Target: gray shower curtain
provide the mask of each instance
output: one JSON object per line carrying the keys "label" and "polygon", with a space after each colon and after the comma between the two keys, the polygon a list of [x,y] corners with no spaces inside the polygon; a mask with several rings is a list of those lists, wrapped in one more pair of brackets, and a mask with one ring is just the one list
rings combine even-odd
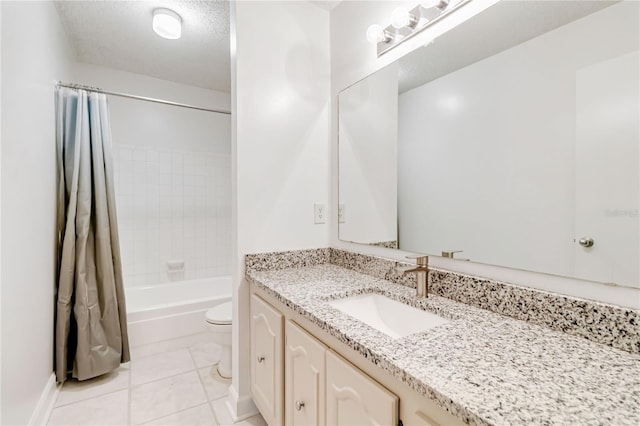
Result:
{"label": "gray shower curtain", "polygon": [[58,224],[59,258],[55,334],[55,365],[57,382],[64,382],[69,372],[79,380],[86,380],[117,369],[121,362],[130,361],[126,319],[126,313],[116,215],[110,126],[106,96],[102,94],[60,87],[56,91],[56,135],[58,163]]}

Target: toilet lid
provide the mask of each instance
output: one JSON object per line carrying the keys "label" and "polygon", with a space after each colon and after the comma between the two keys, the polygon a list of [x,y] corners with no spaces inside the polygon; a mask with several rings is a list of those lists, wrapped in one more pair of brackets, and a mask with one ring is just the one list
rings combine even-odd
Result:
{"label": "toilet lid", "polygon": [[209,309],[206,313],[206,322],[213,324],[222,324],[224,325],[232,323],[232,306],[231,302],[226,302]]}

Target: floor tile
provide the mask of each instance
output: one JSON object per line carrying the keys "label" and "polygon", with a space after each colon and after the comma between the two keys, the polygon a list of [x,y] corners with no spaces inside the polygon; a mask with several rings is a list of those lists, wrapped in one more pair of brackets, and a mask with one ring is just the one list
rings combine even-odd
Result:
{"label": "floor tile", "polygon": [[213,400],[221,398],[228,395],[228,390],[232,380],[225,380],[218,375],[213,373],[212,369],[216,367],[206,367],[198,370],[198,373],[202,381],[209,400]]}
{"label": "floor tile", "polygon": [[114,372],[100,376],[94,379],[83,381],[78,381],[74,379],[70,379],[65,382],[56,400],[55,407],[61,406],[113,392],[118,390],[127,389],[129,385],[129,363],[121,365],[119,369]]}
{"label": "floor tile", "polygon": [[131,424],[138,424],[175,413],[204,403],[208,400],[195,370],[187,373],[171,377],[134,387],[131,391]]}
{"label": "floor tile", "polygon": [[257,415],[240,422],[237,423],[233,426],[268,426],[266,422],[260,414]]}
{"label": "floor tile", "polygon": [[211,342],[211,336],[209,332],[204,332],[178,338],[167,340],[155,343],[145,345],[135,346],[130,349],[132,361],[148,356],[190,347]]}
{"label": "floor tile", "polygon": [[55,408],[49,418],[48,425],[127,425],[128,403],[129,390],[122,390],[116,392]]}
{"label": "floor tile", "polygon": [[189,349],[193,357],[194,362],[197,368],[199,368],[213,365],[218,363],[220,359],[221,348],[218,344],[211,342],[206,342],[208,343],[203,343],[189,347]]}
{"label": "floor tile", "polygon": [[216,425],[211,409],[208,403],[182,411],[159,419],[153,420],[143,425],[154,425],[161,426],[159,425],[174,426],[193,426]]}
{"label": "floor tile", "polygon": [[231,415],[226,407],[226,398],[222,398],[211,402],[211,406],[213,410],[218,425],[223,426],[229,426],[233,425],[233,421]]}
{"label": "floor tile", "polygon": [[135,386],[196,369],[188,349],[178,349],[180,350],[170,352],[162,353],[138,359],[131,361],[131,385]]}

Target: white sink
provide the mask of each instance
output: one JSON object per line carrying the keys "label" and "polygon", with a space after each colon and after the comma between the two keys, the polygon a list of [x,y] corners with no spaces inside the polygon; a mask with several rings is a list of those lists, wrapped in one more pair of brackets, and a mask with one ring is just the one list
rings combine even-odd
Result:
{"label": "white sink", "polygon": [[434,314],[407,305],[378,294],[365,294],[327,302],[329,305],[345,313],[394,338],[400,338],[415,333],[427,330],[449,322],[449,321]]}

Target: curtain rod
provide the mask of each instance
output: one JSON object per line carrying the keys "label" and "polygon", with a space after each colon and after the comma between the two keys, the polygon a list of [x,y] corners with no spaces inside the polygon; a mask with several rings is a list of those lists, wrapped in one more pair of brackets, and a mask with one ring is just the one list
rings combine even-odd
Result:
{"label": "curtain rod", "polygon": [[70,83],[65,83],[58,81],[55,86],[61,87],[65,87],[73,89],[80,89],[98,93],[132,99],[140,100],[162,104],[186,108],[217,113],[230,115],[231,111],[205,108],[182,103],[175,102],[159,99],[117,92],[108,91],[95,87]]}

